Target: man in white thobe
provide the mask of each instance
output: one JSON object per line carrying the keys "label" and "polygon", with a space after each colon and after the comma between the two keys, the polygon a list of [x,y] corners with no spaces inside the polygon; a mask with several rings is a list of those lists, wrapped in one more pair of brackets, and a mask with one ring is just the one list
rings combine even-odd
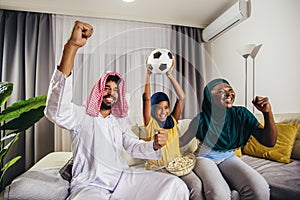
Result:
{"label": "man in white thobe", "polygon": [[185,200],[189,198],[189,192],[184,182],[180,179],[174,176],[156,172],[151,172],[143,170],[131,170],[123,159],[122,154],[123,147],[132,157],[150,159],[159,159],[161,155],[160,148],[167,142],[167,135],[163,133],[157,134],[155,140],[150,142],[146,142],[138,139],[131,131],[126,119],[128,108],[125,98],[125,85],[124,80],[121,75],[115,72],[111,72],[104,75],[94,86],[88,98],[86,106],[78,106],[72,103],[72,76],[70,76],[72,71],[77,50],[81,47],[85,45],[87,40],[93,33],[93,27],[89,24],[78,21],[76,21],[70,38],[64,46],[62,57],[60,64],[55,70],[50,83],[45,111],[46,117],[58,125],[71,131],[73,155],[72,179],[69,199],[87,199],[91,200],[96,199],[125,199],[123,200],[147,199],[151,200],[162,199],[166,200],[171,199]]}

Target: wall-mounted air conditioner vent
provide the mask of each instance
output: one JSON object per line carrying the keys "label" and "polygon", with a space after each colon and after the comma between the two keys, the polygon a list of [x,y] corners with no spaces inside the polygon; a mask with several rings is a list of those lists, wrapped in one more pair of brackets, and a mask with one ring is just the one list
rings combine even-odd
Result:
{"label": "wall-mounted air conditioner vent", "polygon": [[250,17],[251,11],[251,4],[250,0],[240,0],[236,3],[226,11],[210,24],[206,27],[203,30],[202,37],[205,42],[209,42],[216,38],[225,32],[238,24],[244,20]]}

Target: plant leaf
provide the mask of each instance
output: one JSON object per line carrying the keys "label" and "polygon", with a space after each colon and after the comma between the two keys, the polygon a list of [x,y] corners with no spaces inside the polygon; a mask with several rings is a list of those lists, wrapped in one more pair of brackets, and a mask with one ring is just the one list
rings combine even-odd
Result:
{"label": "plant leaf", "polygon": [[1,148],[4,144],[5,140],[12,138],[18,134],[14,133],[12,134],[10,133],[5,136],[1,138],[0,146]]}
{"label": "plant leaf", "polygon": [[13,140],[9,142],[6,146],[1,149],[0,154],[0,163],[4,162],[3,161],[3,159],[4,157],[14,144],[17,140],[18,140],[19,136],[20,133],[19,133],[12,139]]}
{"label": "plant leaf", "polygon": [[33,125],[43,117],[44,117],[44,112],[45,106],[42,106],[36,109],[33,109],[27,112],[23,113],[17,118],[12,120],[1,126],[0,125],[0,130],[9,130],[13,131],[10,133],[16,133],[21,132],[26,130]]}
{"label": "plant leaf", "polygon": [[1,171],[5,171],[14,164],[22,157],[20,156],[16,156],[16,157],[7,162],[2,168]]}
{"label": "plant leaf", "polygon": [[11,119],[19,117],[21,114],[29,111],[32,109],[36,109],[42,106],[44,106],[46,105],[46,101],[47,95],[41,95],[25,100],[21,100],[13,104],[5,109],[0,115],[0,122]]}
{"label": "plant leaf", "polygon": [[1,180],[2,180],[4,175],[6,171],[20,159],[21,159],[21,156],[18,156],[14,158],[9,161],[3,166],[1,170],[2,172],[0,179]]}
{"label": "plant leaf", "polygon": [[4,104],[10,96],[12,94],[13,88],[13,83],[9,82],[0,82],[0,106],[4,105]]}

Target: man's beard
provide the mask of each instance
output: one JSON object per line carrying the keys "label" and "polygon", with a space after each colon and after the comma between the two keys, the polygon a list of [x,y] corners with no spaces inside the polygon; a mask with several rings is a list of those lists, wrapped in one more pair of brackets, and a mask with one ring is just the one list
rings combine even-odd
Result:
{"label": "man's beard", "polygon": [[102,101],[101,108],[99,109],[110,110],[113,106],[115,104],[107,104],[103,102]]}
{"label": "man's beard", "polygon": [[[102,102],[101,105],[100,109],[109,110],[114,106],[116,102],[115,102],[111,104],[107,104],[104,102]],[[114,100],[117,99],[113,96],[111,95],[107,95],[103,97],[103,99],[109,97],[113,98]]]}

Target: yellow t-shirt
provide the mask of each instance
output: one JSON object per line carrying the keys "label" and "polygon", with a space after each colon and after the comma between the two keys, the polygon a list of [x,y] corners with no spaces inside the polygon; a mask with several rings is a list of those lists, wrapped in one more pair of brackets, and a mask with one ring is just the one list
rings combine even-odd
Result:
{"label": "yellow t-shirt", "polygon": [[[162,147],[161,152],[162,150],[162,155],[160,160],[147,160],[146,163],[146,168],[149,169],[157,168],[165,165],[169,162],[175,157],[180,156],[179,139],[178,135],[177,122],[174,118],[172,115],[172,119],[174,120],[174,127],[171,129],[165,129],[168,130],[168,140],[165,146]],[[151,117],[149,122],[145,129],[147,133],[147,140],[151,140],[150,141],[154,139],[154,130],[157,129],[159,130],[162,129],[157,122],[153,117]]]}

